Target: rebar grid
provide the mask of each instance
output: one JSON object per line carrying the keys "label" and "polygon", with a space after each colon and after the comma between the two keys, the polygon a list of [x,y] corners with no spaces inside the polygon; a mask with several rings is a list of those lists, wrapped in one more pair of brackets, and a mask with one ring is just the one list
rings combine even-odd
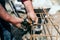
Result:
{"label": "rebar grid", "polygon": [[[59,28],[60,30],[59,25],[57,22],[54,22],[53,17],[54,16],[49,15],[47,11],[44,9],[43,8],[44,13],[37,13],[38,14],[41,16],[37,18],[39,18],[44,19],[44,23],[39,24],[42,25],[43,25],[43,29],[41,34],[33,34],[31,39],[30,40],[60,40],[60,32]],[[47,14],[46,15],[45,18],[43,14]],[[39,38],[40,36],[40,39],[37,39],[37,36]],[[47,19],[48,22],[46,22]],[[35,39],[32,39],[33,38]],[[43,38],[44,39],[42,39],[42,38]]]}
{"label": "rebar grid", "polygon": [[[44,20],[44,21],[45,22],[41,23],[38,24],[43,26],[42,32],[40,34],[36,34],[30,35],[30,40],[32,40],[33,37],[33,40],[60,40],[60,27],[58,23],[55,21],[54,23],[54,17],[53,19],[54,16],[49,15],[47,11],[44,9],[42,10],[45,12],[41,13],[36,13],[40,16],[37,18],[40,18]],[[42,14],[47,14],[45,16]],[[23,16],[24,16],[24,15],[23,14]],[[57,20],[57,19],[56,18],[56,20]],[[48,21],[48,22],[47,23],[47,21]],[[37,39],[38,38],[40,39]],[[25,40],[25,39],[24,38],[24,40]]]}

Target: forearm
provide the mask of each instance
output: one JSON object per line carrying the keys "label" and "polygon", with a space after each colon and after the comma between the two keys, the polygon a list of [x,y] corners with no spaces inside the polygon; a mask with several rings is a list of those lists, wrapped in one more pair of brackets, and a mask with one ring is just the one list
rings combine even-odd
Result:
{"label": "forearm", "polygon": [[27,11],[27,13],[34,13],[34,11],[32,3],[30,0],[27,0],[23,1],[23,3],[24,4]]}
{"label": "forearm", "polygon": [[35,13],[33,8],[32,1],[30,0],[23,0],[23,3],[27,11],[27,15],[29,19],[30,17],[34,22],[37,18],[37,17]]}
{"label": "forearm", "polygon": [[0,3],[0,18],[4,19],[6,21],[10,22],[11,17],[5,10]]}
{"label": "forearm", "polygon": [[1,18],[6,21],[13,24],[14,25],[19,28],[21,27],[21,24],[20,23],[25,20],[21,19],[23,18],[14,17],[8,14],[2,6],[0,3],[0,18]]}

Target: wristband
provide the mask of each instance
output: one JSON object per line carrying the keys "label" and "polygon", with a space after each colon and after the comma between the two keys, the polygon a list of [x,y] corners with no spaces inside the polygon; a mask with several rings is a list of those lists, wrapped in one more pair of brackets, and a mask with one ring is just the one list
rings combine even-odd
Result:
{"label": "wristband", "polygon": [[22,3],[28,0],[21,0],[22,2]]}

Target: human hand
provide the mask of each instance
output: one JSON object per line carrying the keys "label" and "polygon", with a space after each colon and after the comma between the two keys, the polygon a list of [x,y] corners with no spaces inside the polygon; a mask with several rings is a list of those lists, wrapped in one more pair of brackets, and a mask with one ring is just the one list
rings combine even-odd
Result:
{"label": "human hand", "polygon": [[16,17],[12,17],[10,20],[13,25],[19,28],[23,28],[21,26],[21,24],[24,20],[21,18]]}
{"label": "human hand", "polygon": [[32,21],[36,22],[33,24],[37,24],[38,22],[38,18],[35,13],[28,13],[27,16],[28,14],[28,18],[32,19]]}

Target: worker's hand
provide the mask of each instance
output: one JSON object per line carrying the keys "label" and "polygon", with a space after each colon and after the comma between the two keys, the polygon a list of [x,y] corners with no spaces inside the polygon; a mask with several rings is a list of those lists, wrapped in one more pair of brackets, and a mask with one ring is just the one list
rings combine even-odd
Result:
{"label": "worker's hand", "polygon": [[28,13],[28,18],[32,19],[33,22],[34,20],[36,25],[38,22],[38,18],[35,13]]}
{"label": "worker's hand", "polygon": [[17,27],[19,28],[23,28],[21,26],[21,22],[23,22],[23,19],[22,18],[14,17],[16,18],[11,18],[11,23]]}

